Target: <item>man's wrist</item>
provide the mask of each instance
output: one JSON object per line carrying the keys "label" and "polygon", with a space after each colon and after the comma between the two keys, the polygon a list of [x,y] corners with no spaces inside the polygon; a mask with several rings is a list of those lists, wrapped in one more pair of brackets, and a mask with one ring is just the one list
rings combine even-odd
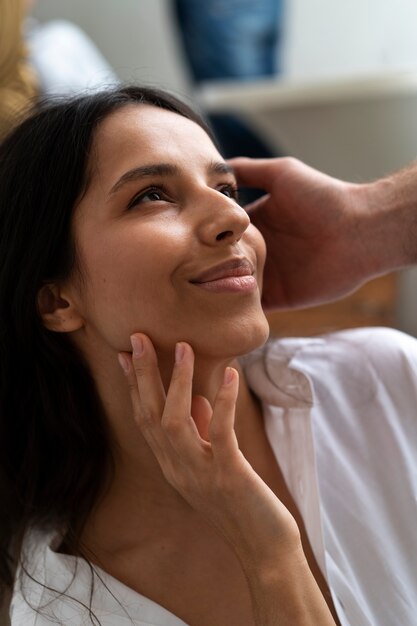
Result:
{"label": "man's wrist", "polygon": [[366,216],[363,222],[361,235],[367,247],[371,270],[374,275],[380,274],[406,267],[417,262],[417,165],[372,183],[360,186],[360,192]]}

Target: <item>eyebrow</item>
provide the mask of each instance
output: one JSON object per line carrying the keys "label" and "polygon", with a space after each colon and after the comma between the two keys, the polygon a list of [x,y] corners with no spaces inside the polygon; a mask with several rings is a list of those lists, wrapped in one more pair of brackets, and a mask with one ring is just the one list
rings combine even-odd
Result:
{"label": "eyebrow", "polygon": [[[124,173],[112,187],[109,193],[110,196],[120,190],[125,184],[145,178],[157,176],[174,176],[180,174],[180,168],[175,165],[167,163],[158,163],[156,164],[152,164],[140,166],[132,169]],[[209,163],[207,170],[208,174],[230,174],[234,175],[234,171],[232,167],[226,163],[221,161]]]}

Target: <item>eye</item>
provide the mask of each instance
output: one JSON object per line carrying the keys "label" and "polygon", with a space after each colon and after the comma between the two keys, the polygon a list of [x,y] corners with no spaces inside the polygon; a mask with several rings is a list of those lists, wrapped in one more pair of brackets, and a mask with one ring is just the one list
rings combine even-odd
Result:
{"label": "eye", "polygon": [[129,203],[127,207],[129,209],[133,208],[133,207],[143,203],[163,201],[168,199],[166,193],[162,187],[152,187],[142,191],[133,198]]}
{"label": "eye", "polygon": [[226,184],[226,185],[219,186],[218,191],[223,194],[237,202],[238,202],[239,197],[238,190],[235,184]]}

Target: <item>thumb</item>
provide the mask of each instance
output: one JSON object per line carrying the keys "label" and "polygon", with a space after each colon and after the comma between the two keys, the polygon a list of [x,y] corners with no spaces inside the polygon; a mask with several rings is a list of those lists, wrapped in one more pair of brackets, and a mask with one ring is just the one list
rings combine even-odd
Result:
{"label": "thumb", "polygon": [[226,161],[233,169],[239,185],[258,188],[270,191],[275,178],[278,175],[280,158],[268,159],[253,159],[245,157],[238,157]]}
{"label": "thumb", "polygon": [[191,414],[201,438],[209,442],[209,427],[212,416],[212,408],[209,402],[205,397],[198,395],[192,397],[191,410]]}

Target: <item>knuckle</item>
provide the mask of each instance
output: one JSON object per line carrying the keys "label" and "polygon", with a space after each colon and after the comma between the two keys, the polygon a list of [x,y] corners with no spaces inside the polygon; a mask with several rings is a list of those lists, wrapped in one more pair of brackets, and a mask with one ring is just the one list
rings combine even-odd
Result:
{"label": "knuckle", "polygon": [[148,408],[141,406],[138,411],[137,414],[137,420],[139,424],[142,428],[147,428],[147,429],[151,428],[154,424],[154,418],[151,411]]}
{"label": "knuckle", "polygon": [[165,432],[169,435],[174,436],[178,435],[182,427],[181,421],[175,416],[171,412],[171,414],[164,414],[161,420],[161,425]]}
{"label": "knuckle", "polygon": [[290,168],[296,168],[300,162],[296,157],[290,156],[286,156],[282,158],[282,162]]}
{"label": "knuckle", "polygon": [[190,488],[189,481],[182,471],[178,471],[178,467],[175,466],[173,462],[172,462],[165,465],[162,469],[164,476],[168,483],[176,489],[181,495],[185,496],[189,492]]}
{"label": "knuckle", "polygon": [[222,425],[216,424],[212,424],[214,425],[210,425],[209,434],[211,443],[220,444],[225,439],[225,435],[224,430]]}
{"label": "knuckle", "polygon": [[133,367],[137,377],[142,377],[149,373],[153,369],[152,367],[152,363],[142,360],[133,359]]}
{"label": "knuckle", "polygon": [[138,393],[138,389],[137,385],[136,380],[129,379],[128,382],[128,387],[131,395],[137,394]]}

